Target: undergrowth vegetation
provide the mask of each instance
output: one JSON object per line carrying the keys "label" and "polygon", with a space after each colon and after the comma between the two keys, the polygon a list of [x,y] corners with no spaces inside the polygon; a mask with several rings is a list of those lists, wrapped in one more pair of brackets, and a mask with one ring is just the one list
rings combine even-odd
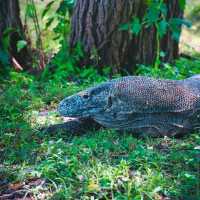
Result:
{"label": "undergrowth vegetation", "polygon": [[[9,67],[8,57],[0,51],[0,64],[7,68],[0,68],[0,184],[0,199],[33,198],[31,199],[73,200],[77,199],[90,200],[96,199],[109,200],[200,200],[200,132],[193,132],[181,138],[140,138],[130,133],[120,133],[114,130],[101,129],[97,131],[92,131],[82,135],[72,135],[68,133],[62,134],[58,132],[47,134],[40,128],[64,121],[55,110],[59,102],[65,97],[109,79],[111,70],[108,66],[102,69],[101,73],[93,66],[78,68],[76,62],[84,56],[80,45],[77,45],[73,52],[69,52],[67,39],[69,35],[70,27],[69,18],[74,0],[60,1],[49,1],[45,8],[36,7],[40,14],[38,20],[41,27],[34,27],[33,22],[35,9],[34,1],[29,0],[22,4],[22,19],[29,24],[29,36],[34,38],[34,47],[46,53],[51,59],[41,73],[32,75],[25,72],[16,72]],[[159,48],[158,51],[157,64],[152,66],[138,65],[136,75],[150,76],[163,79],[184,79],[200,72],[200,61],[199,54],[193,59],[180,58],[172,64],[161,63]],[[40,30],[41,35],[31,35],[35,28]],[[121,76],[116,73],[115,77]]]}
{"label": "undergrowth vegetation", "polygon": [[[0,90],[0,108],[1,112],[0,123],[0,144],[1,150],[0,165],[0,176],[4,183],[12,184],[11,188],[22,183],[28,183],[33,180],[39,180],[41,184],[32,185],[25,189],[27,196],[30,195],[36,199],[133,199],[137,200],[144,199],[174,199],[195,200],[199,199],[200,193],[199,182],[200,162],[199,151],[200,137],[199,133],[192,133],[180,139],[174,138],[150,138],[140,139],[129,133],[122,134],[112,130],[101,130],[97,132],[92,131],[84,135],[73,135],[56,133],[49,135],[39,130],[39,127],[45,126],[62,121],[55,111],[58,102],[64,97],[70,95],[87,87],[109,79],[105,75],[101,76],[93,69],[89,68],[82,71],[82,75],[76,74],[76,80],[67,80],[63,75],[62,67],[60,72],[56,71],[52,77],[45,78],[48,74],[48,70],[37,77],[22,73],[10,72],[10,78],[3,81]],[[199,60],[192,61],[182,58],[177,60],[175,67],[165,63],[162,70],[157,71],[151,70],[149,67],[141,66],[138,74],[176,79],[183,78],[198,73],[200,64]],[[90,77],[87,82],[83,81],[83,73]],[[48,111],[48,116],[40,114]],[[1,188],[1,192],[6,188]]]}

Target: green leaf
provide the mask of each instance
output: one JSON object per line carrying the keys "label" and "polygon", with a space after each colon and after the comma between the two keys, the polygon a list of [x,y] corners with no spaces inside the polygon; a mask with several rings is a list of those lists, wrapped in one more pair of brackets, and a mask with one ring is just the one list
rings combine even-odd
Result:
{"label": "green leaf", "polygon": [[192,24],[191,21],[184,19],[178,18],[174,18],[170,20],[170,23],[175,26],[179,26],[184,25],[189,28],[193,25]]}
{"label": "green leaf", "polygon": [[172,38],[177,41],[179,41],[180,37],[180,32],[174,31],[172,34]]}
{"label": "green leaf", "polygon": [[26,13],[25,11],[26,16],[31,17],[29,18],[33,18],[35,14],[34,15],[35,9],[35,8],[33,4],[32,3],[28,3],[26,6]]}
{"label": "green leaf", "polygon": [[54,21],[54,17],[48,18],[48,22],[47,20],[45,27],[47,29],[50,25],[51,27],[52,22]]}
{"label": "green leaf", "polygon": [[159,22],[158,25],[158,32],[161,38],[167,33],[167,30],[168,24],[166,20],[163,20]]}
{"label": "green leaf", "polygon": [[192,22],[188,20],[184,19],[182,19],[182,25],[184,25],[189,28],[193,27],[192,26]]}
{"label": "green leaf", "polygon": [[50,1],[46,6],[42,13],[42,18],[44,18],[44,17],[50,9],[54,2],[55,4],[55,1],[54,1]]}
{"label": "green leaf", "polygon": [[19,52],[24,48],[27,46],[27,42],[24,40],[19,40],[17,43],[17,52]]}
{"label": "green leaf", "polygon": [[152,3],[149,8],[148,8],[144,18],[147,24],[147,25],[151,25],[155,23],[159,20],[160,10],[157,5],[157,3]]}
{"label": "green leaf", "polygon": [[72,10],[75,2],[75,0],[65,0],[61,1],[60,5],[56,12],[62,14],[66,14],[66,12]]}
{"label": "green leaf", "polygon": [[130,32],[136,35],[138,35],[140,31],[142,26],[140,22],[139,18],[135,17],[131,23],[130,30],[132,31]]}
{"label": "green leaf", "polygon": [[160,52],[160,57],[163,58],[166,56],[166,53],[163,51]]}
{"label": "green leaf", "polygon": [[16,31],[14,28],[9,28],[11,27],[7,28],[3,31],[2,43],[2,47],[4,50],[4,51],[8,52],[10,45],[10,35]]}
{"label": "green leaf", "polygon": [[182,10],[184,10],[186,4],[186,0],[179,0],[179,5]]}
{"label": "green leaf", "polygon": [[168,11],[167,7],[165,3],[162,3],[160,7],[160,10],[162,14],[166,17],[167,15],[167,11]]}
{"label": "green leaf", "polygon": [[184,25],[188,27],[192,27],[190,26],[192,25],[190,21],[183,19],[178,18],[174,18],[170,20],[169,23],[169,28],[171,29],[172,33],[172,38],[178,41],[179,41],[180,36],[181,32],[181,26]]}

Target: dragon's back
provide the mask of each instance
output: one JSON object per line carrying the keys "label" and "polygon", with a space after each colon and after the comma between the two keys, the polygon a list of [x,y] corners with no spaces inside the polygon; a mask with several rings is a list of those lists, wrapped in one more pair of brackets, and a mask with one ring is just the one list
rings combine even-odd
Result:
{"label": "dragon's back", "polygon": [[[94,116],[95,120],[106,127],[122,130],[130,130],[136,133],[158,136],[159,135],[173,135],[182,134],[194,128],[193,120],[197,115],[196,111],[199,104],[199,95],[182,81],[162,80],[138,76],[130,76],[126,77],[120,78],[111,81],[109,97],[107,97],[109,103],[104,112]],[[199,123],[197,119],[197,124]]]}
{"label": "dragon's back", "polygon": [[187,110],[192,110],[198,101],[200,97],[189,88],[184,86],[183,81],[166,80],[162,80],[139,76],[128,76],[122,78],[116,79],[112,81],[112,89],[110,90],[110,94],[113,99],[114,103],[118,104],[119,108],[125,111],[125,108],[131,112],[142,113],[154,113],[173,112],[175,113],[189,111]]}

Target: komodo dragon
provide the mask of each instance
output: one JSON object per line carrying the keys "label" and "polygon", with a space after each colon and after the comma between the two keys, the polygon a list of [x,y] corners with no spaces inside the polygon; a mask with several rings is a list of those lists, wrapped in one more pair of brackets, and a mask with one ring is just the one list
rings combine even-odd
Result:
{"label": "komodo dragon", "polygon": [[181,135],[197,129],[200,127],[200,75],[196,75],[184,80],[159,80],[147,77],[139,76],[129,76],[115,79],[101,84],[66,98],[60,102],[58,109],[59,113],[63,116],[79,118],[90,118],[104,127],[130,131],[138,134],[152,136],[170,136]]}

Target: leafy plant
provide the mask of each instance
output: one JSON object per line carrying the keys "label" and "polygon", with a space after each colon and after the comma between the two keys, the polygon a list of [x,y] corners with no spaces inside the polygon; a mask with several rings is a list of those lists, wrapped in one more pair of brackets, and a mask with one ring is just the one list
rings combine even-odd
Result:
{"label": "leafy plant", "polygon": [[15,32],[19,31],[13,28],[6,28],[3,33],[2,36],[2,38],[0,38],[0,79],[2,79],[6,77],[7,77],[8,74],[10,69],[10,57],[9,53],[10,49],[11,35],[12,34]]}
{"label": "leafy plant", "polygon": [[197,74],[199,74],[200,70],[200,61],[199,59],[193,60],[189,60],[185,58],[181,58],[177,60],[176,60],[174,65],[171,65],[167,63],[163,63],[162,68],[152,68],[151,66],[139,65],[136,73],[139,75],[152,76],[157,78],[170,79],[183,79],[191,76]]}
{"label": "leafy plant", "polygon": [[[165,56],[165,52],[162,52],[160,48],[160,42],[163,37],[170,31],[172,33],[172,37],[173,39],[178,41],[180,37],[180,28],[183,24],[184,25],[190,28],[191,24],[188,20],[177,18],[169,18],[169,20],[167,16],[168,14],[168,10],[166,5],[163,0],[148,0],[150,1],[146,1],[147,5],[148,6],[145,14],[143,18],[141,19],[135,16],[129,23],[121,25],[119,29],[124,31],[124,30],[128,31],[137,37],[139,33],[140,33],[142,29],[146,29],[150,27],[154,27],[156,30],[156,56],[154,66],[154,68],[159,68],[159,67],[161,63],[161,58]],[[185,0],[180,0],[179,3],[180,8],[184,10],[185,4]]]}
{"label": "leafy plant", "polygon": [[17,43],[17,51],[19,52],[24,48],[27,46],[27,42],[24,40],[19,40]]}
{"label": "leafy plant", "polygon": [[35,3],[33,0],[27,0],[26,8],[25,17],[25,23],[27,23],[27,18],[33,19],[32,20],[33,22],[36,35],[36,48],[39,48],[42,52],[43,48],[43,47],[41,35],[41,30],[38,18],[38,16]]}
{"label": "leafy plant", "polygon": [[62,46],[63,42],[66,42],[67,35],[69,32],[70,20],[69,18],[71,15],[74,3],[74,0],[62,0],[53,15],[50,16],[46,15],[50,12],[51,8],[57,1],[53,0],[55,1],[50,1],[46,6],[42,13],[42,17],[44,20],[45,16],[47,18],[46,25],[46,29],[47,29],[52,25],[54,21],[56,21],[56,25],[54,26],[53,31],[55,32],[56,36],[54,39],[59,41]]}
{"label": "leafy plant", "polygon": [[[56,109],[58,102],[65,97],[73,94],[90,86],[99,81],[104,81],[106,77],[101,77],[93,68],[82,70],[80,76],[83,78],[89,77],[90,83],[79,83],[68,81],[65,76],[57,75],[59,71],[45,79],[38,78],[25,73],[10,72],[10,79],[3,80],[0,86],[0,148],[1,155],[0,160],[1,164],[0,168],[1,184],[5,185],[26,184],[38,178],[43,180],[45,184],[40,184],[32,190],[28,187],[24,188],[25,193],[28,192],[36,199],[41,199],[42,195],[51,199],[90,199],[94,197],[98,199],[134,199],[138,200],[145,199],[162,199],[167,198],[176,200],[181,199],[199,199],[199,149],[200,137],[198,133],[194,133],[180,139],[172,138],[151,138],[139,139],[128,133],[120,134],[113,130],[105,130],[93,131],[84,135],[71,135],[68,133],[63,134],[56,132],[52,135],[44,133],[37,128],[42,126],[44,119],[46,125],[57,122],[58,115],[53,116],[49,111]],[[177,60],[175,66],[167,65],[162,69],[157,69],[146,66],[139,67],[138,74],[143,75],[159,76],[165,78],[182,78],[187,77],[200,71],[200,60],[190,60],[181,58]],[[40,116],[44,112],[48,112],[48,116]],[[5,191],[4,187],[0,187],[0,193]]]}

